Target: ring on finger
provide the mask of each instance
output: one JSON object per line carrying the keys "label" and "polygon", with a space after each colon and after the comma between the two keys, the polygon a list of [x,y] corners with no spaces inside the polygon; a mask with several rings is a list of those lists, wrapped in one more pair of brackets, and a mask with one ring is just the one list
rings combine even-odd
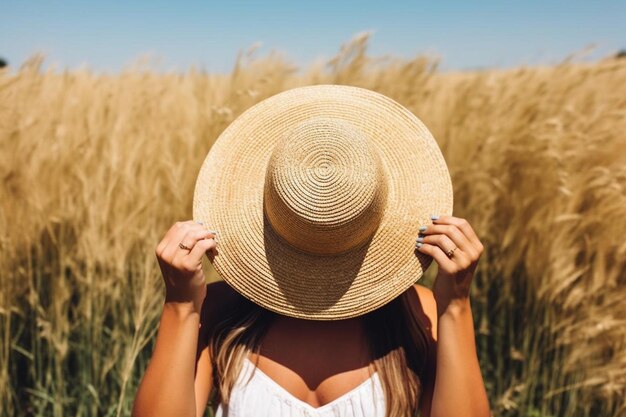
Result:
{"label": "ring on finger", "polygon": [[458,247],[455,246],[454,248],[449,250],[445,252],[448,257],[451,258],[453,257],[454,252]]}
{"label": "ring on finger", "polygon": [[181,242],[180,241],[179,246],[180,248],[186,250],[191,251],[191,248],[187,246]]}

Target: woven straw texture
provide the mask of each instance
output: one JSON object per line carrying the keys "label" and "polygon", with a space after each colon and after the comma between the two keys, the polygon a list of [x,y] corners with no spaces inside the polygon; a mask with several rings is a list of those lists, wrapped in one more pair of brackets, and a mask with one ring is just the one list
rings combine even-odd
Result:
{"label": "woven straw texture", "polygon": [[199,172],[194,191],[193,218],[218,232],[219,248],[212,264],[222,278],[245,297],[270,310],[293,317],[320,320],[337,320],[362,315],[387,303],[414,284],[433,260],[414,248],[420,225],[430,224],[430,214],[452,215],[453,201],[451,178],[442,154],[435,140],[421,121],[407,109],[392,99],[374,91],[347,85],[316,85],[290,89],[263,100],[245,111],[225,129],[210,150]]}

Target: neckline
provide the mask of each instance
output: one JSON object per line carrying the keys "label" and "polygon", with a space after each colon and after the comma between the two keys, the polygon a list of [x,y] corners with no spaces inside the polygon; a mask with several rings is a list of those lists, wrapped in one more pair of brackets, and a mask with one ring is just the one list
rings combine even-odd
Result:
{"label": "neckline", "polygon": [[319,407],[315,407],[308,403],[300,399],[295,396],[285,388],[279,384],[268,375],[255,365],[253,361],[247,357],[244,357],[245,362],[258,374],[272,385],[277,390],[293,402],[312,411],[319,412],[331,407],[344,400],[353,396],[369,384],[375,382],[379,377],[378,372],[373,372],[372,375],[361,383],[342,395],[327,403]]}

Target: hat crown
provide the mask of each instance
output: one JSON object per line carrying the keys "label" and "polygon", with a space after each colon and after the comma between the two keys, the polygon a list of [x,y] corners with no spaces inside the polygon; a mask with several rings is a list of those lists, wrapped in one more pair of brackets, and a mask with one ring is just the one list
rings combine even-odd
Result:
{"label": "hat crown", "polygon": [[275,231],[290,244],[304,251],[319,255],[340,253],[361,245],[373,236],[380,223],[384,211],[387,194],[387,186],[381,160],[378,151],[367,135],[345,120],[328,117],[316,117],[297,124],[279,139],[270,157],[266,172],[264,190],[264,213]]}

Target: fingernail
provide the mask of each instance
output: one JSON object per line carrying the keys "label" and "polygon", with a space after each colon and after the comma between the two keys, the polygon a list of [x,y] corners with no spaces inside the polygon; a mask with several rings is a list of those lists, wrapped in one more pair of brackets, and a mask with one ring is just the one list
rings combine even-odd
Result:
{"label": "fingernail", "polygon": [[203,225],[205,224],[201,221],[195,221],[199,224],[202,225]]}
{"label": "fingernail", "polygon": [[419,231],[425,231],[427,227],[428,226],[423,226],[419,228]]}
{"label": "fingernail", "polygon": [[424,240],[424,238],[422,237],[418,237],[416,240],[416,242],[423,242]]}
{"label": "fingernail", "polygon": [[439,216],[437,215],[431,215],[431,219],[434,220],[435,220],[439,219]]}
{"label": "fingernail", "polygon": [[423,244],[419,242],[417,244],[416,242],[416,247],[419,248],[421,248]]}
{"label": "fingernail", "polygon": [[216,236],[217,232],[218,231],[213,230],[209,230],[209,232],[215,234]]}

